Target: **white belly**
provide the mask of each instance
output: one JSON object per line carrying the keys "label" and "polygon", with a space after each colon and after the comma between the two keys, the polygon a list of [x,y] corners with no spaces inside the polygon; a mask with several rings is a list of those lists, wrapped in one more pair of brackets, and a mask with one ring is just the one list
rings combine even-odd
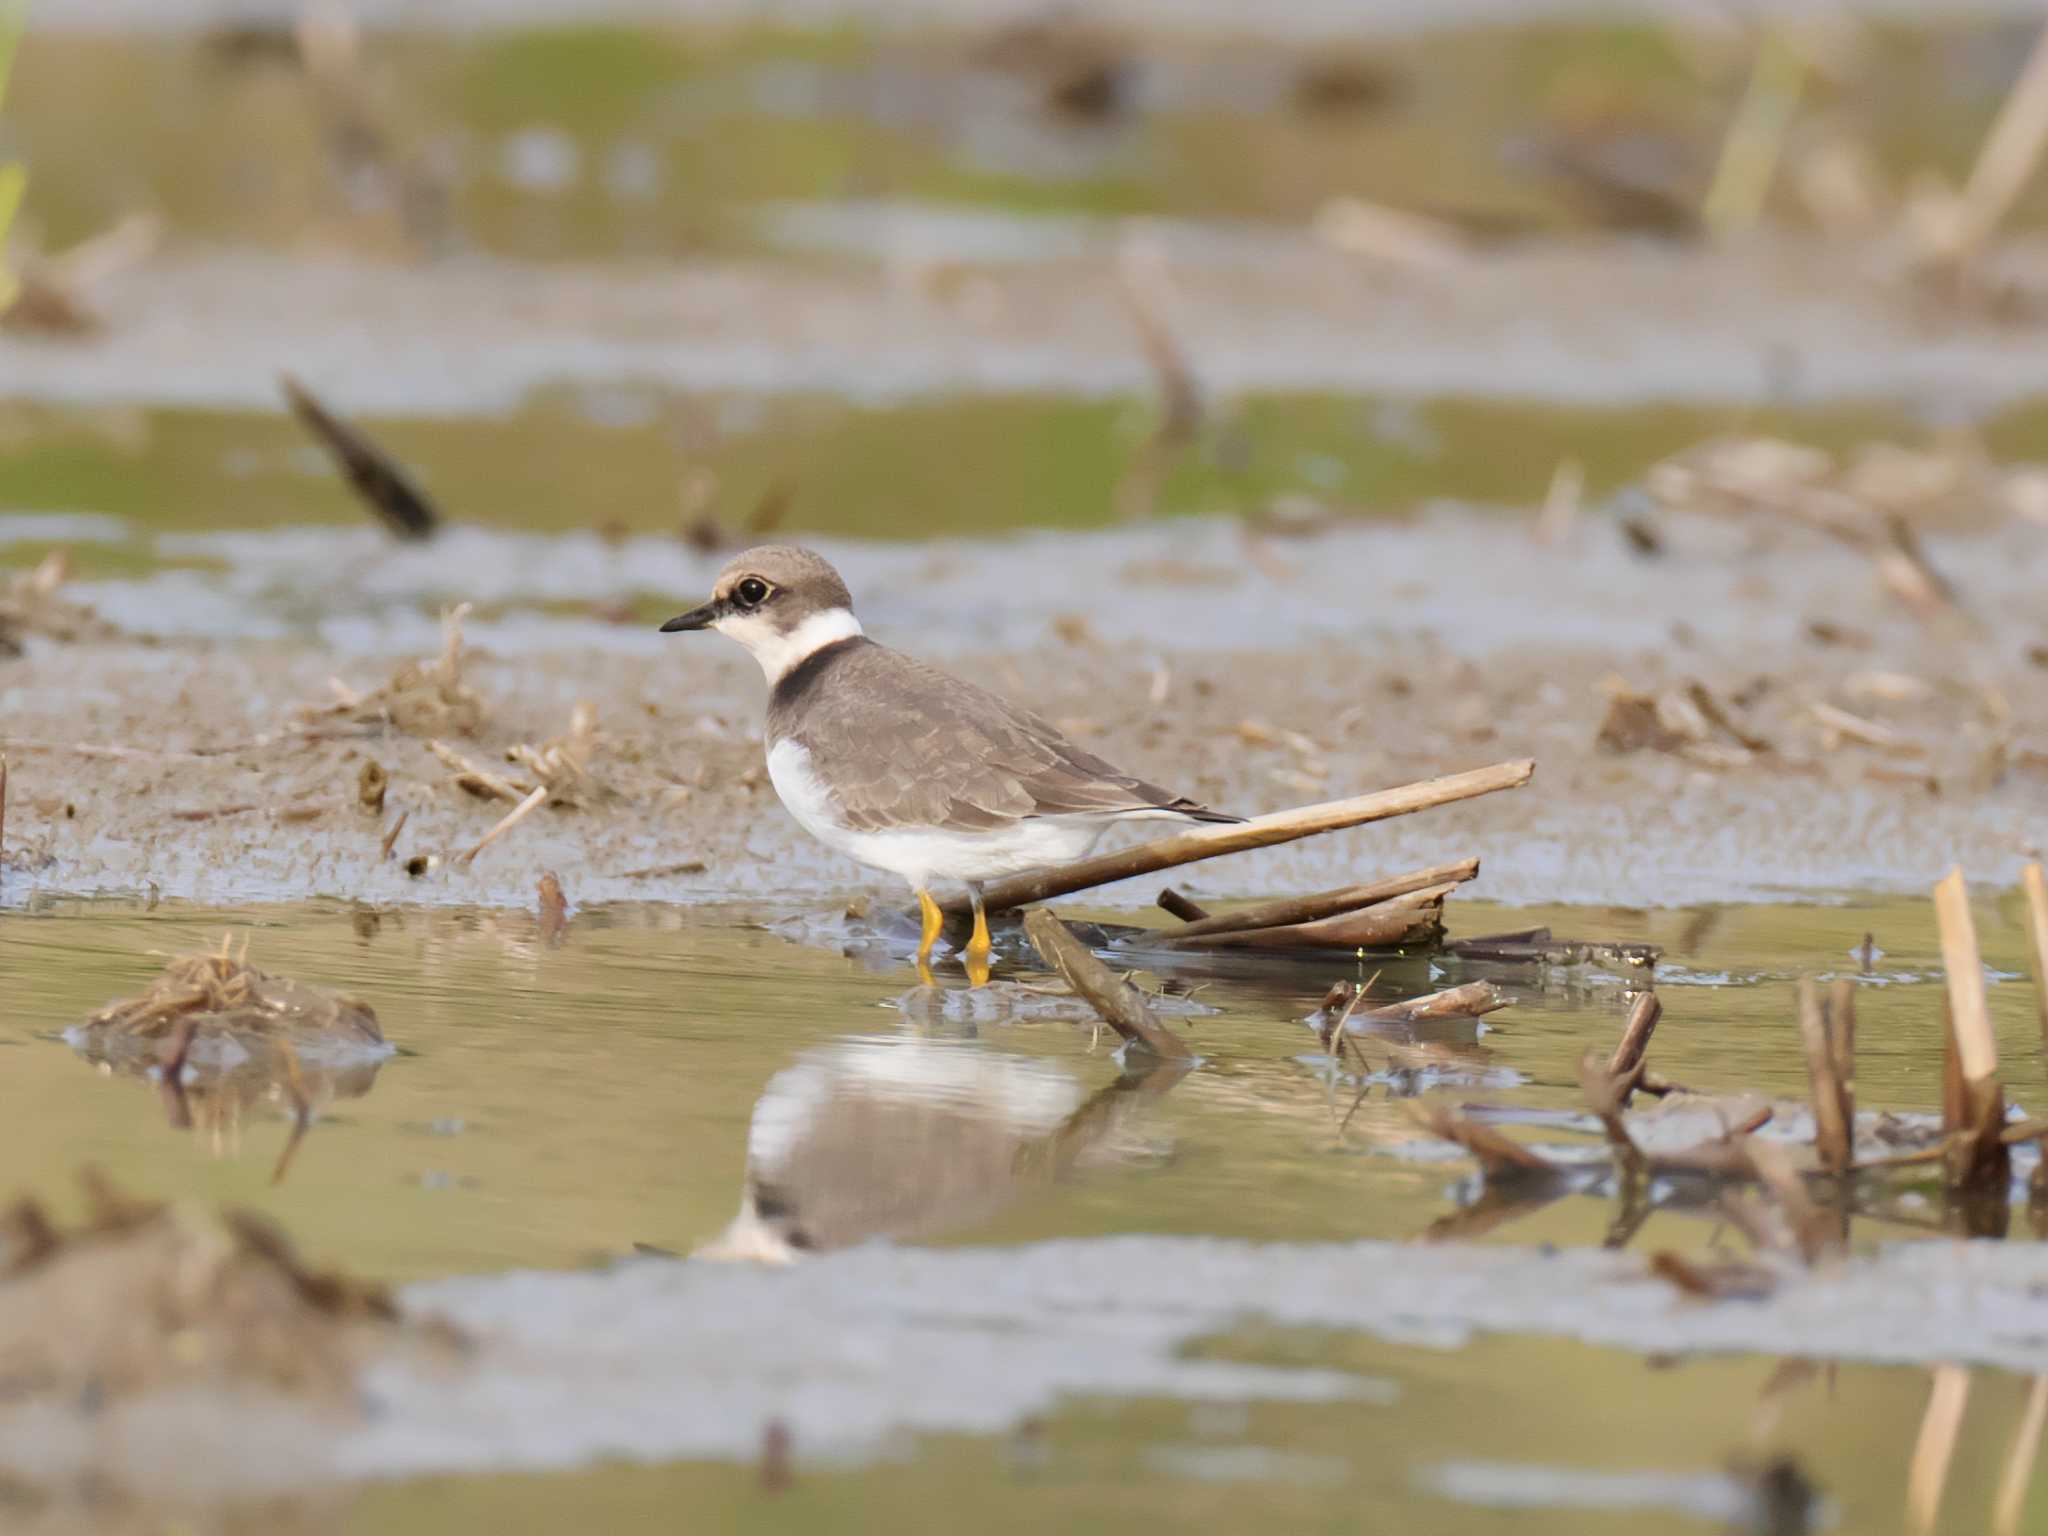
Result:
{"label": "white belly", "polygon": [[905,828],[874,832],[853,830],[842,825],[828,791],[812,771],[807,750],[787,738],[767,752],[767,767],[778,796],[800,825],[826,845],[866,865],[895,873],[920,890],[935,881],[979,881],[1080,858],[1092,848],[1107,824],[1106,817],[1078,815],[1028,818],[989,831],[958,831],[934,827]]}

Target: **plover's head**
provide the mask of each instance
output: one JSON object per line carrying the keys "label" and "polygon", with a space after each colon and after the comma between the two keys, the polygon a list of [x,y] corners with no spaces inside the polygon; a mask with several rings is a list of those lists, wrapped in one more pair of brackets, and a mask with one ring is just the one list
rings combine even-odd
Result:
{"label": "plover's head", "polygon": [[819,555],[797,546],[771,545],[748,550],[734,558],[719,576],[710,601],[661,625],[663,633],[711,628],[738,641],[756,658],[771,683],[822,647],[863,633],[853,614],[849,591],[835,570]]}

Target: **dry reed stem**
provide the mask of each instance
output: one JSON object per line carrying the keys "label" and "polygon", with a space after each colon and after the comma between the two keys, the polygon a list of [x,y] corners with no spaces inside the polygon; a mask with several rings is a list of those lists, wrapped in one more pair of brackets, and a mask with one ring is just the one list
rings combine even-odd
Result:
{"label": "dry reed stem", "polygon": [[1932,1536],[1938,1527],[1938,1514],[1950,1472],[1969,1392],[1969,1372],[1960,1366],[1944,1365],[1934,1368],[1932,1389],[1911,1459],[1906,1496],[1907,1528],[1918,1536]]}
{"label": "dry reed stem", "polygon": [[1963,1077],[1972,1087],[1981,1087],[1995,1080],[1997,1069],[1996,1045],[1989,1018],[1980,954],[1963,874],[1958,866],[1936,886],[1934,895],[1944,968]]}
{"label": "dry reed stem", "polygon": [[1724,139],[1712,181],[1702,205],[1702,221],[1713,234],[1721,236],[1752,227],[1761,215],[1804,91],[1808,70],[1806,57],[1776,29],[1767,26],[1761,33],[1750,78]]}
{"label": "dry reed stem", "polygon": [[1193,1056],[1186,1043],[1160,1020],[1134,986],[1096,957],[1055,914],[1044,908],[1035,908],[1025,915],[1024,929],[1046,964],[1063,977],[1122,1037],[1168,1060],[1186,1060]]}
{"label": "dry reed stem", "polygon": [[[2044,1053],[2048,1053],[2048,882],[2041,863],[2035,862],[2025,868],[2022,877],[2028,908],[2027,928],[2029,934]],[[0,789],[4,789],[4,761],[0,761]]]}
{"label": "dry reed stem", "polygon": [[1958,867],[1933,889],[1933,913],[1942,935],[1942,969],[1948,973],[1948,1036],[1942,1081],[1942,1123],[1956,1141],[1948,1175],[1953,1189],[2005,1179],[2009,1158],[1999,1134],[2005,1120],[2005,1099],[1999,1088],[1999,1043],[1991,1027],[1991,1009],[1985,998],[1985,965],[1976,946],[1976,922],[1970,918],[1970,894]]}
{"label": "dry reed stem", "polygon": [[1809,1078],[1810,1093],[1815,1123],[1815,1143],[1822,1169],[1831,1174],[1848,1173],[1854,1164],[1853,1125],[1845,1112],[1844,1094],[1838,1076],[1828,1007],[1812,977],[1801,977],[1798,993],[1798,1021]]}
{"label": "dry reed stem", "polygon": [[1945,1078],[1944,1109],[1946,1130],[1966,1134],[1951,1165],[1951,1184],[1966,1185],[2003,1176],[2007,1157],[1998,1136],[2002,1123],[2002,1097],[1997,1078],[1996,1044],[1988,1010],[1980,952],[1962,870],[1958,866],[1935,887],[1935,907],[1947,984],[1950,1039],[1953,1043],[1954,1079]]}
{"label": "dry reed stem", "polygon": [[[1533,759],[1521,759],[1346,799],[1260,816],[1242,823],[1207,826],[1053,868],[992,881],[983,891],[987,910],[993,913],[1230,853],[1260,848],[1417,812],[1525,785],[1536,771]],[[940,903],[948,913],[965,915],[970,907],[964,894]]]}
{"label": "dry reed stem", "polygon": [[2044,29],[1986,138],[1962,196],[1958,259],[1965,264],[1975,259],[2010,210],[2039,166],[2044,148],[2048,148],[2048,29]]}

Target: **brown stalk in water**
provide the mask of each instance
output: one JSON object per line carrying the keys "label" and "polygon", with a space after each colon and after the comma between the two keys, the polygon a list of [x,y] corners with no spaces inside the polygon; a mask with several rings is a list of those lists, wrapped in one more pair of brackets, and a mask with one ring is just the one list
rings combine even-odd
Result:
{"label": "brown stalk in water", "polygon": [[1800,979],[1798,999],[1798,1020],[1808,1073],[1815,1125],[1815,1143],[1823,1171],[1837,1175],[1850,1172],[1854,1167],[1853,1112],[1838,1073],[1835,1030],[1831,1020],[1831,1009],[1810,977]]}
{"label": "brown stalk in water", "polygon": [[1632,1008],[1621,1037],[1606,1065],[1607,1077],[1616,1083],[1620,1107],[1626,1108],[1630,1097],[1640,1084],[1645,1056],[1651,1038],[1661,1018],[1662,1005],[1654,991],[1646,991],[1639,995]]}
{"label": "brown stalk in water", "polygon": [[1051,911],[1037,907],[1024,916],[1025,931],[1047,965],[1056,971],[1125,1039],[1169,1060],[1188,1059],[1193,1054],[1182,1040],[1160,1020],[1134,986],[1103,963]]}

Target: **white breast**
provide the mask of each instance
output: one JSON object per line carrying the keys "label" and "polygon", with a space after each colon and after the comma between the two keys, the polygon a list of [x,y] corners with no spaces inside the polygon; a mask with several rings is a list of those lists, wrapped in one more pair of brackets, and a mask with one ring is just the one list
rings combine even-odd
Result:
{"label": "white breast", "polygon": [[915,889],[926,889],[935,881],[980,881],[1082,857],[1095,843],[1108,821],[1100,816],[1028,817],[991,830],[956,830],[939,827],[910,827],[878,831],[857,831],[844,826],[828,788],[814,772],[807,749],[788,737],[773,745],[767,755],[767,769],[779,797],[798,823],[822,842],[864,864],[900,875]]}

